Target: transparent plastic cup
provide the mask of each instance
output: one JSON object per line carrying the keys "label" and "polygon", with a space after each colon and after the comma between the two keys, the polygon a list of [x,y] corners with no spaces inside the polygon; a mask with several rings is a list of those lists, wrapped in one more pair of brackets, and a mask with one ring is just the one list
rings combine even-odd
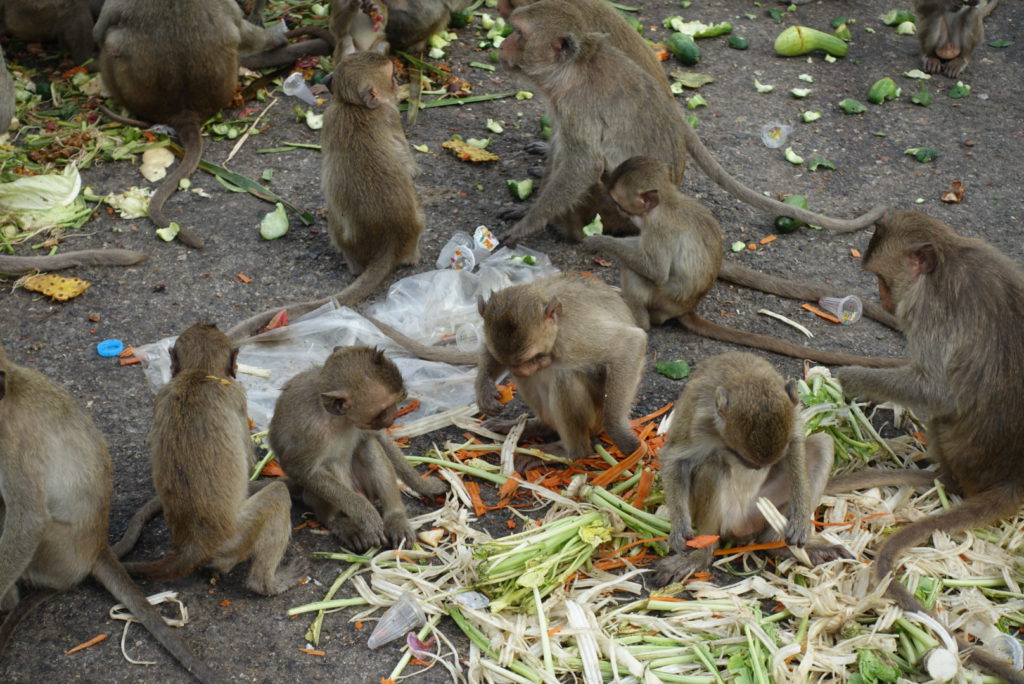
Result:
{"label": "transparent plastic cup", "polygon": [[478,324],[466,323],[457,328],[455,336],[456,345],[459,350],[467,352],[480,350],[482,342],[482,336]]}
{"label": "transparent plastic cup", "polygon": [[312,105],[316,105],[316,98],[307,85],[304,77],[301,72],[294,72],[286,78],[282,85],[282,89],[286,95],[297,97],[307,104]]}
{"label": "transparent plastic cup", "polygon": [[407,592],[403,592],[395,603],[384,613],[371,634],[367,643],[368,648],[375,649],[394,640],[402,637],[408,632],[418,628],[425,624],[426,618],[424,611],[415,598]]}
{"label": "transparent plastic cup", "polygon": [[789,125],[777,123],[771,123],[763,126],[761,132],[761,140],[768,148],[778,148],[785,144],[789,134],[793,131],[793,127]]}
{"label": "transparent plastic cup", "polygon": [[825,310],[837,317],[842,325],[850,325],[856,322],[861,318],[863,309],[862,303],[859,298],[853,295],[840,298],[828,297],[823,297],[819,299],[819,305]]}
{"label": "transparent plastic cup", "polygon": [[465,232],[459,231],[454,233],[448,242],[442,249],[436,263],[437,268],[441,269],[450,268],[457,270],[472,271],[476,263],[473,239]]}

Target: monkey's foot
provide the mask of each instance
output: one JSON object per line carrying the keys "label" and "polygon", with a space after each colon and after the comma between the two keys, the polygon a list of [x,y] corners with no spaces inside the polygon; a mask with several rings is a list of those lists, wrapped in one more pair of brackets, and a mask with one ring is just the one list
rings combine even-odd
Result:
{"label": "monkey's foot", "polygon": [[498,218],[505,221],[519,221],[525,216],[526,210],[519,207],[513,207],[505,209],[499,211],[497,215]]}
{"label": "monkey's foot", "polygon": [[922,67],[925,72],[931,74],[936,74],[941,72],[942,66],[941,60],[935,57],[928,56],[922,58]]}
{"label": "monkey's foot", "polygon": [[385,530],[385,537],[387,538],[388,548],[396,549],[401,548],[410,548],[415,542],[415,535],[411,528],[403,510],[403,512],[388,516],[384,522]]}
{"label": "monkey's foot", "polygon": [[311,569],[310,561],[304,557],[299,557],[288,563],[279,565],[273,576],[265,578],[249,577],[246,586],[255,593],[263,595],[276,595],[294,587],[308,577]]}
{"label": "monkey's foot", "polygon": [[549,143],[545,141],[534,141],[527,144],[524,148],[526,152],[536,155],[547,155],[550,147]]}
{"label": "monkey's foot", "polygon": [[706,571],[710,566],[712,558],[712,548],[707,547],[700,549],[695,549],[683,554],[675,554],[662,559],[657,563],[652,577],[656,586],[663,586],[683,580],[696,572]]}
{"label": "monkey's foot", "polygon": [[332,532],[345,547],[357,552],[362,552],[373,547],[382,547],[388,544],[385,534],[384,522],[374,509],[372,516],[366,516],[358,521],[352,518],[340,516],[331,521],[328,525]]}
{"label": "monkey's foot", "polygon": [[854,559],[853,554],[842,545],[836,545],[820,543],[813,543],[806,546],[805,549],[812,565],[817,565],[839,559]]}
{"label": "monkey's foot", "polygon": [[439,496],[447,492],[449,487],[447,482],[437,477],[431,477],[427,478],[419,478],[412,487],[420,494],[427,497],[432,497]]}
{"label": "monkey's foot", "polygon": [[957,78],[964,70],[967,66],[967,62],[962,57],[958,57],[943,64],[942,73],[949,78]]}

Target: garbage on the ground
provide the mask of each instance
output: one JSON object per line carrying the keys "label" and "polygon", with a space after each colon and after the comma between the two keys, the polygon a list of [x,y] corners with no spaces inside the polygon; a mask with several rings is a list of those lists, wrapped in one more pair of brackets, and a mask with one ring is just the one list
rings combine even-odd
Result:
{"label": "garbage on the ground", "polygon": [[93,211],[80,196],[81,178],[75,164],[69,164],[62,172],[21,177],[10,182],[0,183],[0,223],[13,222],[23,233],[53,227],[78,227]]}
{"label": "garbage on the ground", "polygon": [[367,641],[367,646],[372,650],[404,636],[412,630],[422,626],[426,620],[425,614],[417,599],[411,593],[403,592],[395,603],[384,612]]}
{"label": "garbage on the ground", "polygon": [[97,343],[96,349],[99,356],[104,357],[114,357],[120,354],[124,349],[124,345],[122,341],[117,339],[108,339]]}
{"label": "garbage on the ground", "polygon": [[778,148],[784,145],[789,135],[793,130],[793,126],[777,123],[771,123],[763,126],[761,132],[761,140],[768,148]]}
{"label": "garbage on the ground", "polygon": [[45,273],[27,277],[21,281],[22,288],[29,291],[39,292],[57,301],[67,301],[80,295],[90,287],[91,283],[80,278],[59,276],[49,273]]}
{"label": "garbage on the ground", "polygon": [[294,72],[286,78],[282,84],[282,89],[286,95],[298,98],[307,104],[312,105],[316,105],[316,98],[306,84],[304,76],[302,72]]}
{"label": "garbage on the ground", "polygon": [[819,299],[819,305],[824,309],[838,318],[840,323],[844,325],[850,325],[857,322],[862,317],[863,306],[861,300],[857,297],[853,295],[842,297],[823,297]]}
{"label": "garbage on the ground", "polygon": [[[288,325],[245,340],[240,346],[238,379],[246,389],[250,418],[261,430],[268,427],[277,398],[284,383],[294,375],[323,362],[336,346],[365,345],[384,348],[399,366],[409,395],[420,400],[419,408],[404,418],[403,422],[430,416],[474,401],[475,369],[416,359],[385,337],[375,326],[354,310],[330,303],[295,320]],[[501,248],[481,263],[476,271],[445,269],[425,272],[402,279],[392,285],[385,300],[368,308],[366,313],[402,331],[406,335],[424,344],[458,343],[463,351],[473,351],[482,339],[482,322],[477,309],[477,295],[487,298],[492,292],[557,272],[546,255],[521,247],[514,250]],[[170,380],[170,349],[176,337],[136,347],[136,356],[142,359],[147,377],[154,391]]]}

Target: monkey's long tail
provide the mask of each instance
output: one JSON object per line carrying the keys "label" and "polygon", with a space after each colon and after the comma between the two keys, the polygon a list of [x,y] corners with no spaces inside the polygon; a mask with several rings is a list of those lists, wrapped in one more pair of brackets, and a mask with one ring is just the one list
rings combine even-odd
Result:
{"label": "monkey's long tail", "polygon": [[135,251],[120,249],[98,249],[64,253],[48,256],[0,256],[0,273],[20,275],[37,271],[53,271],[78,266],[95,266],[134,265],[147,259],[148,255]]}
{"label": "monkey's long tail", "polygon": [[162,512],[162,503],[158,496],[154,496],[141,507],[132,517],[124,534],[118,542],[110,547],[117,558],[121,558],[134,547],[145,526],[153,517]]}
{"label": "monkey's long tail", "polygon": [[725,190],[742,201],[770,214],[788,216],[830,230],[842,232],[852,232],[866,227],[874,223],[885,214],[888,209],[887,205],[878,205],[866,213],[854,219],[849,220],[832,218],[769,198],[747,187],[731,176],[711,154],[691,127],[687,124],[683,126],[685,141],[688,151],[708,177]]}
{"label": "monkey's long tail", "polygon": [[201,682],[212,683],[221,681],[209,667],[191,651],[188,647],[171,629],[149,603],[146,597],[129,576],[110,548],[105,545],[92,571],[93,576],[119,601],[124,604],[170,654],[187,670]]}
{"label": "monkey's long tail", "polygon": [[[723,261],[719,271],[719,279],[760,291],[797,300],[816,301],[824,296],[841,297],[847,294],[811,283],[791,280],[760,272],[739,264]],[[863,300],[863,314],[899,332],[899,324],[895,317],[873,302]]]}
{"label": "monkey's long tail", "polygon": [[932,486],[939,473],[934,471],[909,468],[903,469],[866,468],[849,474],[830,479],[826,485],[824,493],[829,494],[841,493],[882,486],[919,486],[928,487]]}
{"label": "monkey's long tail", "polygon": [[23,597],[8,614],[0,626],[0,658],[1,660],[18,625],[34,610],[59,592],[49,589],[38,589]]}
{"label": "monkey's long tail", "polygon": [[[164,181],[150,199],[149,217],[160,228],[167,227],[170,223],[164,212],[164,204],[177,189],[180,181],[190,176],[196,169],[200,160],[203,148],[200,123],[195,115],[190,114],[175,122],[175,129],[185,152],[184,157],[175,170]],[[179,227],[178,238],[187,246],[198,249],[203,248],[205,243],[198,235],[188,229]]]}
{"label": "monkey's long tail", "polygon": [[769,336],[739,330],[711,322],[692,312],[679,317],[683,325],[692,332],[713,339],[756,348],[796,358],[803,358],[830,365],[855,365],[876,368],[905,366],[907,361],[900,359],[890,359],[830,352],[814,349]]}
{"label": "monkey's long tail", "polygon": [[453,349],[443,348],[425,345],[405,335],[396,329],[380,321],[369,316],[364,316],[370,321],[388,337],[408,352],[419,358],[424,360],[441,362],[458,365],[477,365],[479,360],[479,352],[464,352]]}

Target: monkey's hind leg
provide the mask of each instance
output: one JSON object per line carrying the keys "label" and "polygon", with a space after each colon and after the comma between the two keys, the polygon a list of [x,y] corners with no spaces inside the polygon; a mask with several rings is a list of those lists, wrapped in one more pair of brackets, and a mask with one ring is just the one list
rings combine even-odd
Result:
{"label": "monkey's hind leg", "polygon": [[236,535],[218,553],[211,564],[217,571],[226,572],[247,558],[252,559],[246,585],[253,592],[264,595],[276,595],[294,586],[307,575],[309,565],[307,559],[301,558],[287,564],[281,563],[291,537],[290,496],[287,487],[282,483],[274,482],[247,499],[240,510]]}

